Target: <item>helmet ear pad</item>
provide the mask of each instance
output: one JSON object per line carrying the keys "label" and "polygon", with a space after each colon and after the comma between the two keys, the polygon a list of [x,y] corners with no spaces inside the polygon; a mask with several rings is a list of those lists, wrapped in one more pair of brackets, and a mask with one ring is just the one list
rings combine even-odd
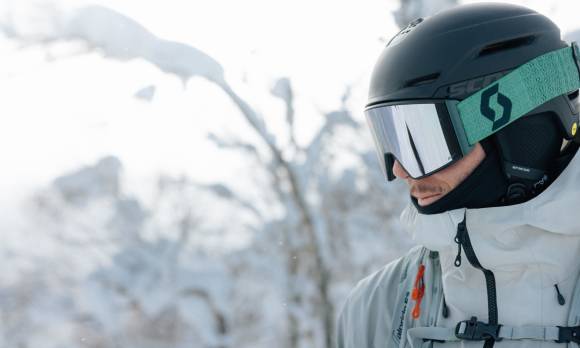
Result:
{"label": "helmet ear pad", "polygon": [[550,169],[554,161],[559,155],[564,137],[561,123],[554,112],[544,112],[525,116],[499,131],[493,136],[507,179],[511,182],[523,181],[533,183],[542,179]]}

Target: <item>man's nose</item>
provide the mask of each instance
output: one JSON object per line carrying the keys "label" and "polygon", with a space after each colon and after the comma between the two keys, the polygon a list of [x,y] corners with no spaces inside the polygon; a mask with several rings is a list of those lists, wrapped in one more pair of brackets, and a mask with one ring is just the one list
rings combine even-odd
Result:
{"label": "man's nose", "polygon": [[395,160],[393,165],[392,170],[393,174],[398,178],[402,179],[406,179],[410,176],[400,164],[397,160]]}

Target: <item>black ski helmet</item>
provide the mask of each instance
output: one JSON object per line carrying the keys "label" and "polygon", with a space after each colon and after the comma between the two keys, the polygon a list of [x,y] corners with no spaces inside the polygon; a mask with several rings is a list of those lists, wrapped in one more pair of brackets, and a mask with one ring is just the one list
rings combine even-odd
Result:
{"label": "black ski helmet", "polygon": [[[379,58],[372,73],[367,108],[377,104],[424,100],[463,100],[479,90],[491,84],[528,61],[545,54],[569,46],[561,40],[559,28],[547,17],[525,7],[498,3],[479,3],[455,7],[424,19],[416,19],[391,39]],[[530,199],[553,178],[546,177],[554,160],[559,155],[563,139],[571,139],[577,131],[568,125],[577,124],[579,115],[575,101],[578,91],[561,95],[534,109],[523,117],[482,141],[486,152],[494,148],[498,155],[507,189],[505,195],[519,201]]]}

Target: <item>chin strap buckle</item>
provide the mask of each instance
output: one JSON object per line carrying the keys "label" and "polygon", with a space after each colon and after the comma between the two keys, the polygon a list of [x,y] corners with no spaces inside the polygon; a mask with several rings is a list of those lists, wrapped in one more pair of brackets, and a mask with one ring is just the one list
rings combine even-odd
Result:
{"label": "chin strap buckle", "polygon": [[475,341],[479,341],[491,339],[495,341],[500,341],[499,332],[502,325],[494,324],[490,324],[479,321],[477,321],[477,317],[471,317],[471,319],[459,322],[456,326],[455,331],[455,336],[460,339],[464,340]]}

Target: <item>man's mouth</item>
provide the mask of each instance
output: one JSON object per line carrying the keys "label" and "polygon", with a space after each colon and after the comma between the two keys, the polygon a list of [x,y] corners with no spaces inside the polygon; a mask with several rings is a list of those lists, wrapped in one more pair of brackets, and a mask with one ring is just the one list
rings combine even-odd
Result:
{"label": "man's mouth", "polygon": [[436,201],[442,197],[447,191],[445,187],[437,183],[417,182],[409,182],[410,186],[410,195],[417,199],[419,205],[424,206],[428,205]]}
{"label": "man's mouth", "polygon": [[440,199],[443,195],[443,193],[428,193],[430,194],[426,194],[415,196],[419,205],[422,206],[426,206],[431,204]]}
{"label": "man's mouth", "polygon": [[420,185],[413,185],[411,188],[411,195],[416,198],[419,205],[421,206],[425,206],[429,205],[433,203],[439,199],[444,195],[446,190],[442,187],[437,185],[424,185],[418,184]]}
{"label": "man's mouth", "polygon": [[415,198],[420,200],[420,199],[424,200],[433,197],[438,196],[442,194],[441,192],[437,192],[439,193],[434,193],[416,194],[418,195],[412,194]]}

